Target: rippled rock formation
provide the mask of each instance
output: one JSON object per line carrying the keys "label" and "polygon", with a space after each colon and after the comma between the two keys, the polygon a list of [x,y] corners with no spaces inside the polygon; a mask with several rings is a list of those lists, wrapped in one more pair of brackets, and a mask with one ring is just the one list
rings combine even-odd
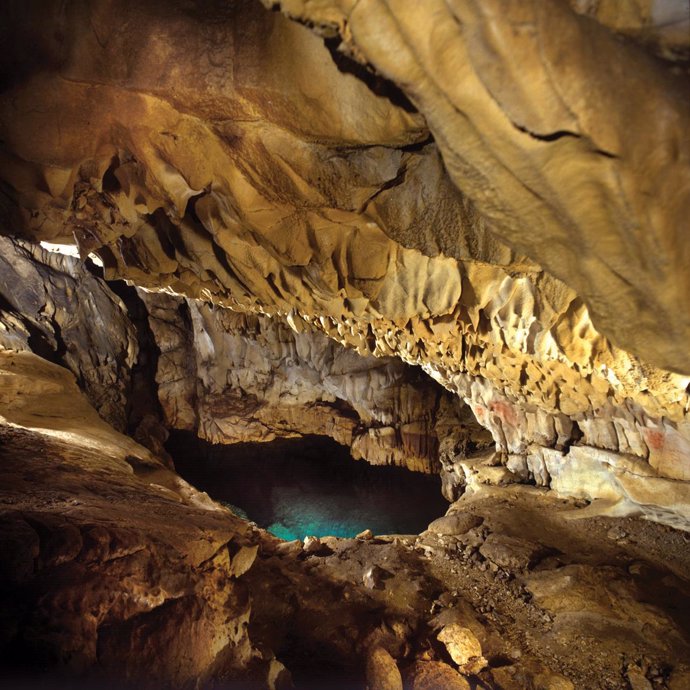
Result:
{"label": "rippled rock formation", "polygon": [[[4,4],[0,9],[0,298],[0,355],[23,372],[4,399],[12,478],[29,462],[13,425],[64,431],[65,420],[40,398],[41,385],[69,404],[103,435],[125,432],[144,446],[103,452],[120,463],[111,480],[135,503],[159,484],[178,496],[172,525],[198,500],[213,514],[212,505],[177,483],[164,445],[170,428],[186,430],[219,444],[321,433],[349,446],[354,457],[442,475],[444,496],[460,502],[517,491],[567,500],[582,518],[637,516],[690,532],[690,340],[687,220],[690,216],[690,17],[685,3],[672,0],[522,1],[299,0],[50,2]],[[216,670],[207,649],[237,649],[222,663],[229,674],[253,663],[277,683],[282,671],[240,634],[195,651],[180,684]],[[389,661],[413,656],[420,688],[449,673],[431,664],[449,661],[433,642],[425,655],[389,646],[365,661],[382,683],[401,681]],[[176,540],[155,552],[181,579],[169,598],[195,597],[231,565],[186,569],[186,548]],[[494,664],[482,682],[549,685],[545,650],[511,673]],[[670,672],[635,658],[624,676],[632,687],[670,682]],[[77,436],[32,440],[51,474]],[[103,263],[103,270],[42,251],[35,242],[71,243]],[[129,486],[128,455],[157,468],[166,481]],[[79,519],[69,528],[74,578],[88,560]],[[74,451],[80,474],[65,495],[97,473],[94,456]],[[42,545],[19,556],[21,573],[40,572]],[[541,607],[563,585],[531,583],[526,586]],[[132,521],[138,544],[146,539],[142,513],[108,518]],[[87,634],[58,648],[88,648],[86,667],[96,659]],[[500,570],[495,543],[472,546]],[[124,580],[127,574],[105,557],[97,565]],[[201,616],[214,629],[222,605]],[[111,659],[128,654],[120,632]],[[42,511],[66,519],[61,502]],[[70,383],[67,368],[102,421]],[[35,528],[14,515],[22,535]],[[210,539],[218,548],[230,542],[225,534]],[[602,573],[582,578],[597,589]],[[559,549],[545,532],[534,539]],[[124,611],[111,625],[131,625]],[[658,654],[677,657],[681,643]],[[579,573],[585,561],[561,563]],[[347,651],[362,656],[360,641]],[[164,538],[151,527],[152,544]]]}
{"label": "rippled rock formation", "polygon": [[[685,243],[679,233],[688,198],[686,77],[553,1],[534,9],[458,4],[456,8],[397,6],[389,16],[379,2],[349,13],[348,4],[289,5],[289,16],[302,16],[331,36],[326,43],[305,28],[247,2],[193,10],[168,3],[114,6],[98,4],[35,22],[15,6],[5,8],[10,47],[30,38],[46,48],[14,78],[3,102],[5,204],[9,226],[34,239],[76,238],[83,251],[100,253],[109,277],[123,276],[150,288],[166,287],[244,312],[282,315],[298,333],[319,331],[363,354],[399,357],[422,368],[470,405],[503,453],[520,456],[519,471],[548,484],[552,475],[563,493],[656,506],[688,476],[687,377],[649,365],[645,360],[685,372]],[[626,105],[636,90],[608,88],[616,75],[592,77],[596,60],[607,61],[649,85],[641,110]],[[397,48],[406,31],[427,35],[431,21],[437,38],[413,59]],[[650,508],[654,517],[683,523],[684,489],[667,510]],[[343,52],[391,77],[419,107],[423,118],[391,83],[371,75]],[[573,444],[612,452],[588,454],[587,467],[567,451]],[[639,473],[660,480],[644,495],[633,486]],[[452,71],[453,94],[435,87],[446,69]],[[519,73],[506,67],[509,53],[523,56]],[[523,37],[505,34],[516,21],[528,28]],[[529,58],[535,41],[545,43],[539,58]],[[4,71],[14,63],[8,49]]]}

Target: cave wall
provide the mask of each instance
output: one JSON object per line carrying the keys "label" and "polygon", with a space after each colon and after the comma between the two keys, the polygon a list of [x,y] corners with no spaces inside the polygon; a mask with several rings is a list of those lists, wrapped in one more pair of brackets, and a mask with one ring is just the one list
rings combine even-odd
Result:
{"label": "cave wall", "polygon": [[216,443],[257,442],[309,434],[328,436],[349,447],[354,459],[364,458],[371,464],[396,465],[423,472],[439,472],[439,440],[447,427],[453,426],[456,440],[489,447],[492,437],[475,421],[469,408],[418,369],[402,363],[398,358],[362,356],[317,332],[296,333],[287,323],[276,318],[235,312],[197,301],[155,293],[141,292],[161,354],[157,373],[158,391],[167,427],[195,431],[201,438]]}
{"label": "cave wall", "polygon": [[[425,661],[461,688],[468,684],[430,634],[438,609],[475,629],[492,668],[481,679],[516,687],[544,684],[575,687],[561,672],[614,687],[685,686],[685,583],[683,536],[659,524],[596,522],[596,515],[645,517],[690,532],[689,332],[687,219],[690,215],[690,102],[686,3],[654,0],[429,0],[422,3],[403,0],[153,0],[34,0],[0,4],[0,553],[0,655],[5,666],[107,673],[131,682],[187,686],[239,677],[276,690],[283,669],[270,650],[293,634],[344,659],[380,660],[400,683],[395,657]],[[319,432],[349,446],[358,459],[441,473],[446,498],[468,500],[420,538],[279,545],[190,487],[170,470],[165,427],[192,430],[209,441],[229,443]],[[437,573],[467,569],[466,601],[455,611],[436,599]],[[108,284],[80,261],[45,253],[35,241],[71,242],[102,260]],[[594,502],[573,520],[553,494]],[[376,580],[391,563],[397,564],[387,586]],[[614,679],[595,676],[613,657]],[[349,634],[323,602],[341,610]]]}
{"label": "cave wall", "polygon": [[246,628],[252,606],[242,578],[259,548],[249,526],[183,481],[148,450],[103,421],[85,398],[70,371],[30,353],[2,351],[0,355],[0,443],[2,500],[0,511],[0,611],[0,661],[4,675],[15,670],[23,681],[56,683],[55,667],[87,682],[90,677],[143,687],[194,687],[214,676],[252,674],[264,679],[271,665],[251,643]]}
{"label": "cave wall", "polygon": [[[455,441],[488,447],[492,437],[475,421],[469,408],[419,370],[391,357],[362,356],[317,332],[297,334],[286,322],[265,316],[240,313],[183,297],[130,289],[120,283],[106,283],[74,257],[48,251],[22,240],[0,237],[3,252],[0,288],[5,303],[0,311],[3,350],[32,352],[71,371],[81,389],[102,418],[120,431],[128,430],[137,440],[165,458],[166,429],[190,430],[211,443],[259,442],[308,434],[325,435],[350,448],[352,455],[374,464],[400,465],[421,472],[440,472],[438,426],[453,427]],[[135,320],[141,310],[150,328],[150,339],[141,343]],[[137,370],[153,366],[149,381],[137,381]],[[127,294],[128,306],[118,296],[116,291]],[[150,403],[152,397],[161,405],[159,409]]]}
{"label": "cave wall", "polygon": [[76,376],[80,387],[102,418],[122,432],[127,428],[132,380],[132,369],[139,356],[137,339],[124,304],[105,284],[90,273],[78,260],[55,253],[51,253],[34,244],[0,236],[0,347],[9,350],[33,352],[43,358],[66,367]]}
{"label": "cave wall", "polygon": [[[655,26],[653,6],[622,12],[614,23],[605,4],[575,4],[582,17],[563,3],[397,3],[294,2],[280,4],[287,15],[307,23],[314,31],[247,1],[218,6],[168,2],[47,5],[38,22],[17,5],[4,6],[5,26],[12,27],[2,65],[8,86],[0,104],[5,229],[35,239],[75,239],[84,253],[98,252],[110,277],[125,277],[148,289],[165,289],[241,312],[283,318],[304,340],[322,333],[366,356],[395,357],[418,366],[471,407],[478,421],[490,432],[511,474],[574,495],[617,502],[619,508],[684,523],[688,476],[688,385],[687,370],[687,258],[682,230],[687,211],[688,106],[685,68],[657,59],[670,39],[653,45],[639,34]],[[20,47],[29,39],[43,48],[16,70]],[[616,75],[636,74],[633,86]],[[605,26],[628,33],[625,40]]]}

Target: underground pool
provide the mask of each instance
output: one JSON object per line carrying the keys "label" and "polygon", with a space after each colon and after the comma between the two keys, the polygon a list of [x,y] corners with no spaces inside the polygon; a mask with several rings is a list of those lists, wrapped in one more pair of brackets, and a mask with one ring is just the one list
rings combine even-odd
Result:
{"label": "underground pool", "polygon": [[170,436],[167,446],[179,474],[188,481],[237,513],[284,540],[301,539],[308,535],[350,537],[370,528],[374,534],[404,534],[419,533],[434,519],[444,514],[448,505],[441,495],[440,478],[393,467],[378,467],[352,459],[348,449],[327,438],[315,436],[269,442],[226,445],[211,445],[183,432],[177,432]]}

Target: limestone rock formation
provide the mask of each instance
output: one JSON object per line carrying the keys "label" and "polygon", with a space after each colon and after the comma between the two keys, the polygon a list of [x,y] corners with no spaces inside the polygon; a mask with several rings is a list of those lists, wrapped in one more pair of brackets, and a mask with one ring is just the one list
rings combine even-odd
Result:
{"label": "limestone rock formation", "polygon": [[216,443],[269,441],[274,438],[310,434],[329,436],[351,449],[352,456],[376,464],[400,465],[416,471],[439,472],[439,436],[451,424],[464,443],[488,444],[490,440],[462,403],[418,370],[392,357],[361,356],[319,333],[309,331],[297,333],[279,319],[238,313],[195,301],[141,292],[160,353],[157,376],[158,391],[167,427],[195,431],[201,438]]}
{"label": "limestone rock formation", "polygon": [[[690,209],[690,9],[678,0],[116,0],[0,3],[0,575],[0,648],[4,661],[185,688],[239,679],[276,690],[327,666],[362,687],[637,688],[676,690],[687,685],[690,503],[690,250],[686,235]],[[421,534],[337,539],[325,535],[287,545],[232,515],[175,475],[165,445],[169,428],[185,430],[218,444],[320,433],[350,447],[353,457],[440,474],[450,510]],[[37,241],[68,243],[103,262],[103,269],[42,251]]]}
{"label": "limestone rock formation", "polygon": [[251,609],[247,591],[234,564],[244,548],[256,540],[248,526],[177,477],[146,449],[106,425],[83,397],[69,372],[30,353],[1,352],[0,357],[2,462],[0,466],[2,581],[0,632],[3,672],[13,669],[34,679],[57,666],[81,674],[134,682],[140,687],[191,686],[212,676],[245,672],[253,662],[260,669],[264,662],[247,637],[246,625]]}
{"label": "limestone rock formation", "polygon": [[[511,246],[533,258],[576,290],[588,305],[600,327],[620,345],[663,367],[690,372],[685,346],[689,324],[679,312],[687,313],[688,288],[683,223],[690,211],[689,139],[687,132],[690,104],[687,78],[573,10],[560,0],[527,3],[507,0],[414,3],[384,0],[361,3],[345,0],[312,3],[301,0],[266,0],[266,4],[341,36],[341,50],[372,66],[403,89],[422,113],[442,153],[450,177],[490,222],[492,231]],[[623,77],[633,73],[645,95]],[[686,10],[677,2],[679,20],[688,22]],[[666,323],[663,339],[658,336],[657,323]]]}
{"label": "limestone rock formation", "polygon": [[[688,92],[683,71],[648,55],[645,42],[625,41],[556,0],[540,3],[409,3],[285,2],[284,11],[318,29],[328,40],[249,1],[188,11],[180,3],[161,2],[100,4],[45,13],[38,23],[17,4],[3,7],[7,37],[3,71],[12,77],[0,105],[5,228],[35,239],[75,238],[84,253],[98,252],[110,277],[126,277],[151,290],[165,288],[242,312],[282,317],[299,333],[319,331],[357,351],[420,366],[469,405],[518,474],[568,493],[617,503],[619,511],[638,511],[683,525],[685,493],[664,500],[688,475],[688,378],[668,370],[687,371],[687,265],[683,227],[687,211]],[[646,90],[642,101],[633,85],[597,69],[604,62],[636,77]],[[648,8],[613,28],[653,25],[654,10]],[[13,68],[28,41],[44,46],[19,72]],[[577,8],[612,24],[604,4]],[[598,449],[583,463],[568,451],[573,446]],[[466,475],[448,455],[449,474]],[[418,47],[416,36],[436,36]],[[640,473],[652,479],[638,488]]]}
{"label": "limestone rock formation", "polygon": [[22,241],[0,237],[0,345],[4,349],[33,352],[49,360],[67,367],[77,378],[79,385],[101,416],[122,432],[127,427],[133,368],[139,354],[135,332],[123,303],[104,283],[95,277],[77,260],[47,251]]}

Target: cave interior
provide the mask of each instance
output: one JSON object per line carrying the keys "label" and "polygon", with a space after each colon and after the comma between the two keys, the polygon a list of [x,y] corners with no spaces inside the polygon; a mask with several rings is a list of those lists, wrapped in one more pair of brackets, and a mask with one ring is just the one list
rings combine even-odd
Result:
{"label": "cave interior", "polygon": [[172,690],[690,690],[690,2],[682,0],[8,0],[0,4],[0,683],[14,690],[111,689]]}

